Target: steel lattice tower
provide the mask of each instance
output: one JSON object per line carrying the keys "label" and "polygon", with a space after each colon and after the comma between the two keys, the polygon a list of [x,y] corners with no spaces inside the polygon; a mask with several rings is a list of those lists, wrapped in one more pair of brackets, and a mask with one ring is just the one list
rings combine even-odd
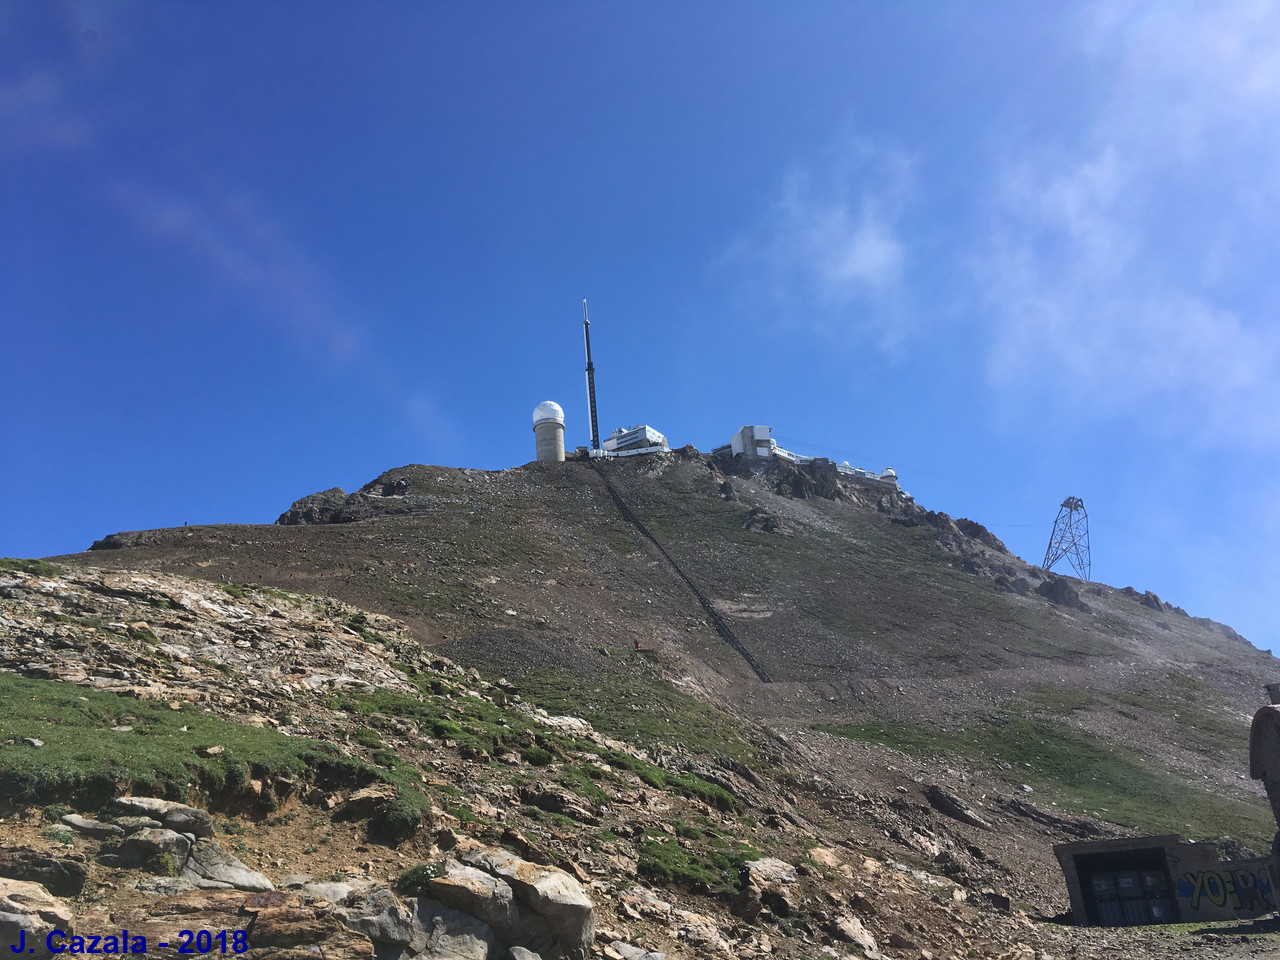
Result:
{"label": "steel lattice tower", "polygon": [[1089,582],[1091,564],[1088,523],[1088,517],[1082,499],[1077,497],[1068,497],[1062,504],[1055,520],[1053,529],[1042,566],[1047,572],[1060,559],[1065,556],[1079,577],[1085,581]]}

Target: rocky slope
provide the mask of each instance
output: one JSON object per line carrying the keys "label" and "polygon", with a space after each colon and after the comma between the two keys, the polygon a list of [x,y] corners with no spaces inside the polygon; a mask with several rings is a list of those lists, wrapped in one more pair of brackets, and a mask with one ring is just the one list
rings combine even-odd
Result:
{"label": "rocky slope", "polygon": [[[1262,844],[1273,827],[1245,770],[1248,720],[1280,664],[1221,624],[1189,615],[1149,592],[1059,578],[1013,557],[980,524],[904,503],[881,487],[848,483],[827,464],[801,470],[776,460],[763,474],[686,449],[668,454],[597,465],[536,463],[501,473],[414,466],[389,471],[349,497],[336,490],[302,499],[273,526],[198,527],[111,535],[74,561],[98,566],[155,568],[221,581],[324,594],[403,620],[412,639],[470,666],[586,696],[618,686],[617,658],[639,647],[661,673],[740,714],[804,739],[818,726],[885,743],[876,726],[892,721],[890,744],[920,755],[941,731],[940,751],[990,771],[1015,762],[1031,764],[1030,783],[1075,812],[1104,812],[1131,826],[1209,836],[1226,831]],[[1062,769],[1093,748],[1118,758],[1112,781],[1143,783],[1142,798],[1120,810],[1087,782],[1063,783]],[[1171,780],[1195,787],[1192,818],[1157,800]],[[1050,744],[1042,756],[1001,755],[1010,730]]]}
{"label": "rocky slope", "polygon": [[[1067,905],[1051,843],[1137,830],[1268,844],[1275,825],[1247,773],[1247,722],[1276,663],[1221,625],[1195,618],[1149,593],[1057,578],[1012,556],[980,525],[906,503],[879,488],[846,484],[833,469],[776,465],[761,474],[687,450],[628,462],[541,464],[495,473],[416,466],[390,471],[351,496],[333,490],[298,501],[277,525],[200,527],[113,535],[44,573],[1,572],[0,679],[11,702],[61,705],[49,715],[18,710],[0,739],[0,794],[7,798],[3,843],[47,859],[69,832],[87,881],[62,909],[161,922],[188,909],[221,917],[236,894],[182,888],[184,861],[162,879],[116,857],[123,842],[53,823],[69,812],[133,830],[114,803],[120,795],[159,796],[210,812],[219,849],[271,883],[275,915],[303,917],[327,955],[502,956],[534,904],[487,864],[499,849],[573,880],[592,906],[591,952],[612,956],[1092,956],[1111,944],[1140,956],[1244,956],[1268,948],[1264,924],[1239,944],[1211,931],[1080,931],[1049,920]],[[428,938],[484,920],[470,947]],[[452,877],[482,898],[451,902],[441,883]],[[543,936],[546,956],[579,949]]]}
{"label": "rocky slope", "polygon": [[1101,822],[1052,813],[1018,798],[972,807],[949,786],[916,784],[905,759],[886,752],[877,762],[905,764],[902,784],[887,790],[852,793],[788,760],[789,744],[671,691],[671,702],[730,732],[724,748],[747,762],[680,748],[680,736],[639,749],[573,717],[551,715],[528,702],[511,681],[492,682],[410,642],[405,625],[328,599],[202,583],[167,574],[71,568],[55,573],[0,572],[0,680],[11,708],[1,725],[0,941],[41,945],[55,928],[54,947],[120,936],[177,944],[184,930],[245,934],[251,957],[708,957],[712,956],[999,957],[1090,956],[1113,944],[1153,957],[1179,940],[1198,950],[1205,937],[1147,931],[1082,931],[1037,919],[1030,904],[1011,902],[1019,872],[1002,862],[1001,829],[1047,840],[1107,834]]}

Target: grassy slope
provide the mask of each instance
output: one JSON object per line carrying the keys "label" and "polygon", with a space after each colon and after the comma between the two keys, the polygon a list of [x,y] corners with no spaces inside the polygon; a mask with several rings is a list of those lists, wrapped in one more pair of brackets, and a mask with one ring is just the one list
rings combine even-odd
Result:
{"label": "grassy slope", "polygon": [[[1239,770],[1245,744],[1237,721],[1245,694],[1229,697],[1213,671],[1237,670],[1247,687],[1265,666],[1262,654],[1180,621],[1192,643],[1156,629],[1163,615],[1133,604],[1083,615],[1003,593],[957,569],[937,553],[929,528],[895,526],[876,512],[823,501],[797,502],[791,537],[743,530],[750,503],[724,501],[717,492],[720,479],[699,462],[678,462],[656,479],[643,464],[618,462],[606,468],[623,497],[709,597],[733,601],[749,593],[774,613],[767,619],[734,621],[736,632],[776,679],[805,683],[912,674],[989,678],[1029,665],[1057,681],[1037,683],[1038,703],[1022,688],[992,686],[991,697],[969,705],[964,736],[898,726],[894,746],[990,756],[994,748],[1023,751],[1033,768],[1023,779],[1079,809],[1106,810],[1108,818],[1139,827],[1257,837],[1268,829],[1265,805],[1255,797],[1217,799],[1152,766],[1154,752],[1081,732],[1077,711],[1167,720],[1178,713],[1179,750],[1223,771]],[[433,497],[415,515],[330,527],[204,528],[159,533],[155,545],[76,558],[106,565],[156,565],[190,573],[253,580],[334,595],[411,621],[424,637],[486,636],[514,596],[566,645],[566,660],[528,679],[550,708],[571,710],[575,702],[596,723],[622,722],[649,694],[621,675],[591,676],[593,687],[571,695],[574,649],[625,648],[638,628],[662,631],[723,672],[745,676],[741,663],[713,634],[683,585],[620,517],[590,467],[568,465],[489,477],[430,467],[396,469]],[[1145,644],[1167,661],[1148,668],[1135,661],[1123,682],[1106,679],[1117,662],[1136,659],[1135,644]],[[639,709],[650,725],[679,717],[665,707]],[[851,714],[844,730],[871,736],[877,725]]]}
{"label": "grassy slope", "polygon": [[[215,719],[189,703],[175,710],[163,704],[0,672],[0,700],[6,707],[0,722],[0,741],[14,741],[0,748],[0,794],[35,802],[77,798],[90,802],[114,795],[120,787],[181,799],[198,786],[214,793],[244,783],[251,776],[301,777],[311,767],[345,770],[352,765],[336,748],[309,739],[286,737],[272,730]],[[223,752],[211,758],[200,753],[202,747],[223,746]],[[42,747],[29,747],[22,738],[42,740]],[[373,771],[366,771],[366,779],[374,779]]]}
{"label": "grassy slope", "polygon": [[840,736],[893,748],[920,757],[962,757],[983,767],[1007,762],[1012,769],[1002,777],[1014,788],[1023,783],[1031,785],[1039,795],[1069,811],[1089,815],[1147,833],[1180,833],[1193,838],[1235,837],[1259,850],[1268,850],[1275,828],[1269,806],[1248,794],[1227,795],[1193,785],[1150,762],[1140,752],[1121,743],[1095,739],[1062,724],[1010,712],[973,726],[946,730],[899,724],[824,725],[820,728]]}

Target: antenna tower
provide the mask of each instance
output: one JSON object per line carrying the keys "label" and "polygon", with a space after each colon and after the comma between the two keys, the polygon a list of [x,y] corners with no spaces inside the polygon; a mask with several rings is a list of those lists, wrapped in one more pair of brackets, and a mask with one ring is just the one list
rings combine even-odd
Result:
{"label": "antenna tower", "polygon": [[600,450],[594,375],[594,367],[591,356],[589,325],[589,320],[587,314],[587,302],[584,297],[583,302],[584,326],[584,334],[587,360],[586,371],[592,450]]}
{"label": "antenna tower", "polygon": [[1058,560],[1065,556],[1079,577],[1088,583],[1090,579],[1091,562],[1087,513],[1082,498],[1068,497],[1062,503],[1056,518],[1042,566],[1048,572]]}

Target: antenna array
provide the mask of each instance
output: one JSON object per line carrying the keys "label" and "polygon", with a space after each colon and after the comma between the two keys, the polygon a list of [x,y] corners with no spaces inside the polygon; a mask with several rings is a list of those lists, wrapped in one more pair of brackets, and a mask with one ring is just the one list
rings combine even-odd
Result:
{"label": "antenna array", "polygon": [[591,356],[590,338],[589,329],[590,324],[587,314],[587,300],[583,298],[584,334],[586,350],[586,373],[591,433],[591,443],[593,451],[600,449],[594,376],[594,367]]}

